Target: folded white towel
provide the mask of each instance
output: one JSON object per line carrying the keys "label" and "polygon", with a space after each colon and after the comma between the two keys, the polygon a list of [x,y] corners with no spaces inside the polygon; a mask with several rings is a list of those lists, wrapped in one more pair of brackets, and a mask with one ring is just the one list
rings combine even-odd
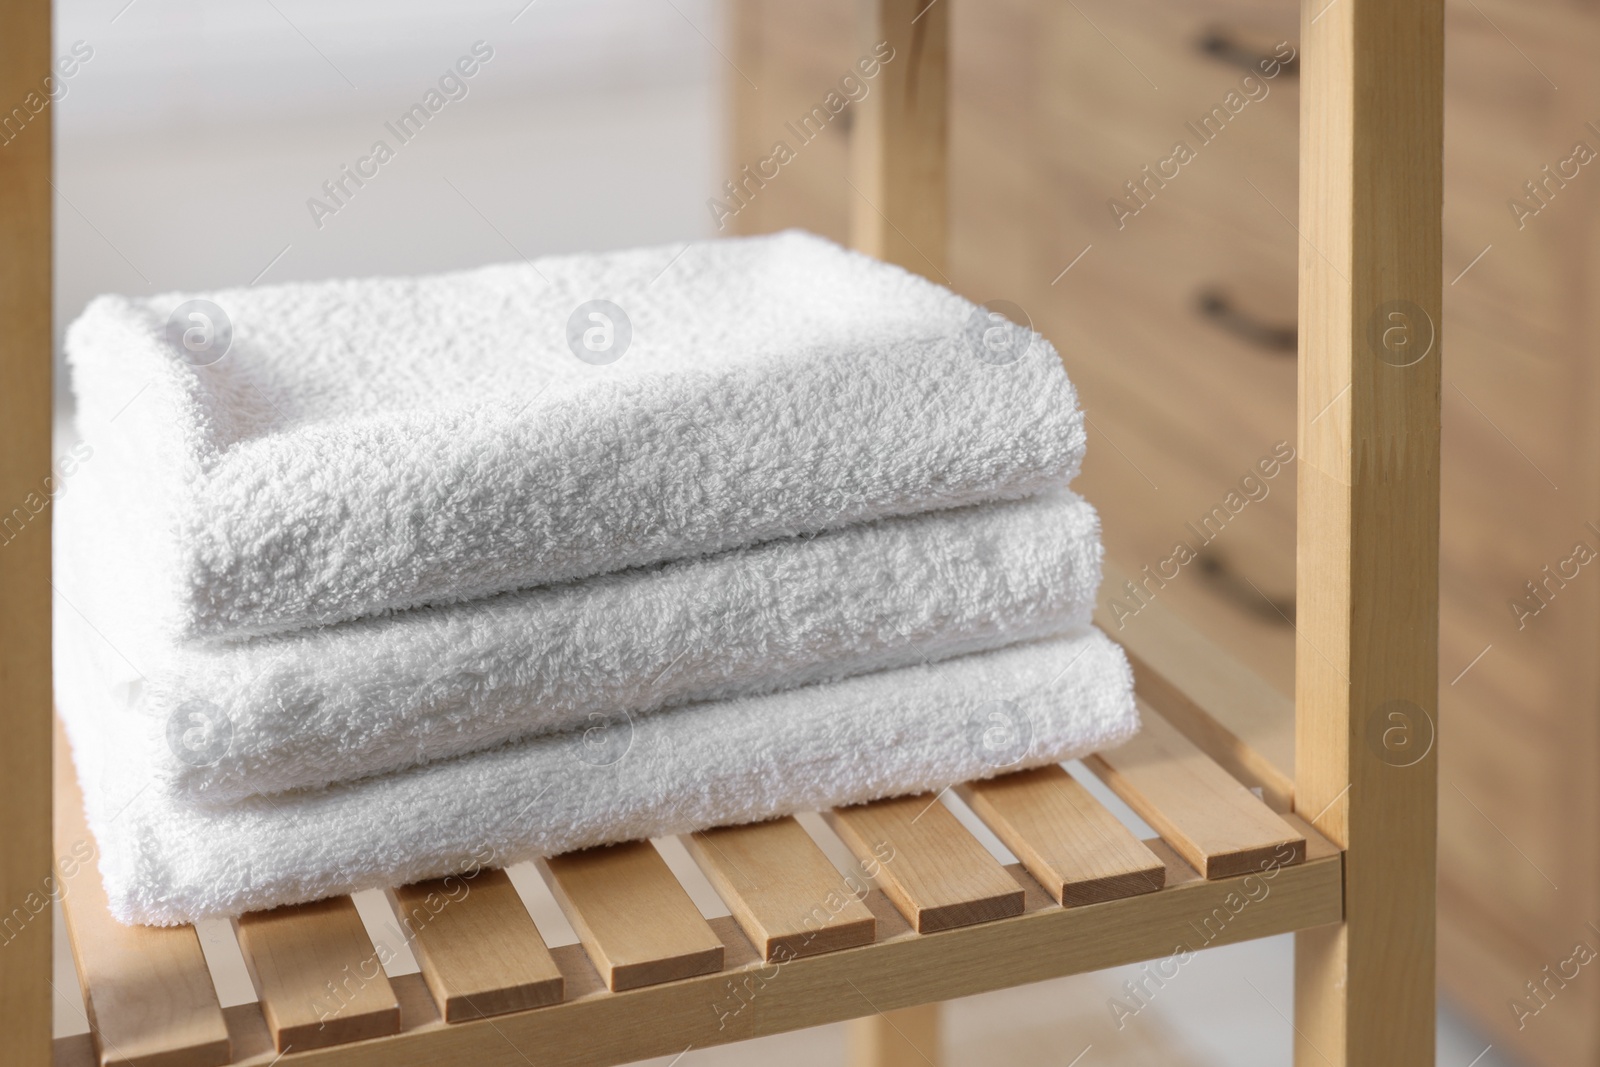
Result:
{"label": "folded white towel", "polygon": [[57,702],[72,744],[112,912],[122,922],[174,924],[434,877],[479,864],[495,866],[599,844],[670,834],[913,792],[1076,757],[1119,744],[1138,729],[1129,669],[1120,649],[1097,631],[755,697],[699,704],[574,734],[554,735],[327,789],[253,798],[219,809],[185,805],[150,789],[149,771],[120,754],[107,721],[116,716],[98,660],[114,654],[71,612],[57,611]]}
{"label": "folded white towel", "polygon": [[[600,255],[556,257],[437,276],[296,284],[144,298],[98,297],[67,332],[81,427],[99,463],[122,484],[128,535],[168,592],[147,606],[147,624],[187,639],[270,633],[424,604],[458,601],[882,517],[1030,494],[1075,476],[1085,441],[1077,400],[1052,347],[1032,332],[996,324],[981,308],[926,280],[800,232]],[[610,311],[613,362],[597,364],[581,336],[601,344],[608,328],[580,306],[598,298],[619,305],[629,322]],[[232,323],[228,349],[215,310],[185,302],[210,300]]]}
{"label": "folded white towel", "polygon": [[1100,573],[1099,525],[1093,507],[1065,489],[1018,501],[896,518],[466,603],[424,608],[243,642],[199,646],[167,643],[143,624],[149,597],[96,471],[87,466],[57,510],[59,610],[79,613],[120,655],[111,658],[125,757],[147,765],[156,790],[210,803],[354,779],[483,749],[508,740],[574,728],[604,714],[652,712],[667,706],[762,692],[1056,635],[1089,623]]}

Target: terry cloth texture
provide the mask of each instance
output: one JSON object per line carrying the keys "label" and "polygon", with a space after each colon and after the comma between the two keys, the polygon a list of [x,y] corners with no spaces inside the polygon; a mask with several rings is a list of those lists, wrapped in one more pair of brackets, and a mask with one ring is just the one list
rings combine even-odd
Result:
{"label": "terry cloth texture", "polygon": [[593,730],[549,736],[348,784],[207,808],[177,802],[150,787],[150,768],[121,756],[110,721],[120,713],[106,697],[108,646],[71,612],[57,611],[57,695],[83,789],[88,823],[99,845],[99,865],[113,915],[124,923],[177,924],[424,879],[607,843],[658,836],[942,788],[948,784],[1060,761],[1116,746],[1138,730],[1130,672],[1121,650],[1097,630],[771,694],[694,705]]}
{"label": "terry cloth texture", "polygon": [[145,624],[177,639],[216,639],[284,631],[421,605],[456,602],[900,514],[1024,496],[1071,481],[1080,465],[1085,435],[1074,392],[1051,345],[1033,332],[999,325],[980,308],[934,283],[799,231],[776,235],[597,255],[563,256],[426,277],[344,280],[93,301],[67,332],[67,349],[82,431],[119,490],[130,544],[168,593],[151,601]]}
{"label": "terry cloth texture", "polygon": [[758,693],[1039,639],[1089,624],[1100,576],[1100,527],[1092,506],[1065,489],[1015,501],[900,517],[460,604],[418,609],[241,642],[202,645],[166,642],[144,623],[150,595],[96,470],[87,464],[57,508],[59,611],[78,612],[117,654],[106,659],[123,754],[147,767],[154,790],[208,804],[379,774],[516,740],[687,703]]}

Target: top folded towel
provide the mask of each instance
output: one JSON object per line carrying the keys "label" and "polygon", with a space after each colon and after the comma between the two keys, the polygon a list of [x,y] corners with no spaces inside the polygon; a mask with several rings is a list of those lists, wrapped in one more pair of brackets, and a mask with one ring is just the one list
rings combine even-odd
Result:
{"label": "top folded towel", "polygon": [[119,487],[130,535],[170,596],[150,606],[152,626],[187,641],[264,634],[426,604],[454,602],[893,515],[1022,496],[1072,480],[1085,439],[1074,393],[1050,344],[933,283],[805,233],[540,260],[427,277],[331,281],[146,298],[98,297],[67,332],[82,433]]}

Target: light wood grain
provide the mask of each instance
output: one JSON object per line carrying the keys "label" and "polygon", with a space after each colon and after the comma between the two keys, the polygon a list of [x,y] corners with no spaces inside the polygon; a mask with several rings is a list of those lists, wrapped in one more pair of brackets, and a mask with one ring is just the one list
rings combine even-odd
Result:
{"label": "light wood grain", "polygon": [[400,1027],[399,1004],[384,971],[382,957],[369,938],[350,897],[337,898],[246,914],[235,921],[237,938],[277,1051],[301,1051],[397,1033]]}
{"label": "light wood grain", "polygon": [[869,943],[875,938],[876,920],[859,898],[867,891],[865,882],[850,886],[798,822],[789,817],[763,823],[701,831],[681,839],[753,944],[766,960],[785,960]]}
{"label": "light wood grain", "polygon": [[1091,756],[1084,762],[1191,864],[1209,878],[1224,877],[1260,869],[1264,864],[1298,864],[1305,856],[1305,838],[1142,701],[1138,704],[1143,723],[1141,732],[1123,746]]}
{"label": "light wood grain", "polygon": [[[1526,991],[1526,981],[1548,964],[1534,946],[1563,944],[1593,916],[1589,903],[1600,897],[1600,868],[1591,849],[1573,849],[1571,841],[1600,837],[1600,777],[1592,773],[1600,743],[1600,583],[1573,581],[1521,631],[1506,598],[1527,596],[1526,581],[1539,582],[1557,544],[1594,537],[1579,530],[1600,512],[1600,398],[1593,339],[1600,334],[1600,184],[1569,182],[1524,228],[1508,209],[1508,196],[1530,204],[1524,182],[1546,180],[1536,169],[1569,155],[1574,134],[1593,147],[1594,101],[1600,97],[1600,9],[1548,1],[1457,0],[1446,5],[1447,84],[1443,228],[1445,363],[1441,449],[1440,724],[1448,729],[1439,742],[1437,978],[1441,992],[1480,1021],[1484,1038],[1518,1062],[1549,1067],[1600,1062],[1600,987],[1574,984],[1559,994],[1581,997],[1523,1020],[1509,1008],[1507,989]],[[1494,247],[1455,285],[1450,284],[1492,241]]]}
{"label": "light wood grain", "polygon": [[860,103],[851,149],[853,195],[851,243],[857,250],[946,283],[948,118],[949,14],[953,3],[936,0],[870,0],[862,6],[868,17],[861,44],[869,52],[882,44],[893,50],[877,75],[875,88]]}
{"label": "light wood grain", "polygon": [[387,896],[443,1018],[450,1023],[558,1003],[563,997],[563,979],[517,891],[503,870],[480,870],[475,873],[412,884],[391,891]]}
{"label": "light wood grain", "polygon": [[[1143,132],[1171,134],[1238,82],[1239,74],[1193,48],[1208,22],[1230,28],[1259,12],[1295,20],[1277,37],[1298,44],[1298,12],[1280,5],[1084,0],[1078,5],[959,5],[954,8],[952,278],[978,300],[1001,292],[1025,306],[1062,351],[1095,424],[1081,488],[1105,516],[1108,553],[1131,573],[1170,554],[1174,533],[1235,484],[1265,443],[1292,437],[1296,361],[1265,356],[1221,335],[1192,314],[1195,285],[1220,280],[1267,321],[1293,321],[1296,233],[1243,178],[1295,220],[1295,89],[1284,78],[1154,204],[1122,233],[1106,225],[1105,198],[1150,159]],[[1444,264],[1449,282],[1493,241],[1494,247],[1446,296],[1451,376],[1517,446],[1447,386],[1444,541],[1461,561],[1444,585],[1442,679],[1448,684],[1493,641],[1493,648],[1456,686],[1442,686],[1443,719],[1452,725],[1442,767],[1573,901],[1594,899],[1598,869],[1586,852],[1567,847],[1578,812],[1595,812],[1600,779],[1586,772],[1597,750],[1595,704],[1600,585],[1573,582],[1530,632],[1515,631],[1505,604],[1594,509],[1597,459],[1592,338],[1597,334],[1595,185],[1579,179],[1520,231],[1506,201],[1585,126],[1584,101],[1596,99],[1600,19],[1591,6],[1509,0],[1457,0],[1451,13]],[[1440,884],[1454,886],[1455,928],[1498,957],[1501,969],[1442,968],[1439,978],[1494,1008],[1519,1052],[1552,1064],[1575,1061],[1551,1034],[1564,1027],[1600,1035],[1599,1012],[1549,1012],[1520,1032],[1503,1000],[1525,965],[1514,945],[1555,942],[1583,923],[1477,811],[1446,787],[1440,815]],[[1262,610],[1252,616],[1187,569],[1130,628],[1169,604],[1287,693],[1293,689],[1294,631],[1250,588]],[[1290,601],[1295,567],[1292,468],[1218,543],[1240,574],[1276,600]],[[806,190],[774,185],[768,192],[769,229],[795,218],[837,233],[853,196],[840,171],[820,173]],[[819,63],[838,68],[841,58],[825,39],[791,32],[760,80],[769,103]],[[768,37],[819,23],[836,3],[791,10],[765,3]],[[1087,15],[1162,86],[1157,92],[1084,21]],[[1262,785],[1201,741],[1177,715],[1177,726],[1247,785]],[[1092,240],[1095,249],[1053,288],[1048,281]],[[1004,270],[1017,263],[1043,278],[1014,284]],[[1011,8],[1036,12],[1045,32],[1036,36]],[[1518,449],[1563,487],[1553,491]],[[772,129],[785,117],[781,104],[764,116]]]}
{"label": "light wood grain", "polygon": [[1159,890],[1164,884],[1166,866],[1081,785],[1057,765],[967,784],[959,794],[1059,904],[1081,905]]}
{"label": "light wood grain", "polygon": [[[1134,670],[1137,692],[1185,736],[1238,780],[1261,790],[1263,799],[1276,811],[1289,811],[1293,805],[1294,710],[1292,701],[1156,598],[1124,627],[1102,609],[1096,621],[1123,646]],[[1114,566],[1106,566],[1104,585],[1111,590],[1120,590],[1129,579]]]}
{"label": "light wood grain", "polygon": [[[99,1063],[105,1067],[214,1067],[231,1061],[230,1041],[221,1008],[194,926],[152,927],[123,925],[112,918],[98,870],[98,847],[85,825],[82,798],[65,736],[57,725],[55,747],[56,792],[54,830],[59,895]],[[38,976],[48,990],[50,982]]]}
{"label": "light wood grain", "polygon": [[917,931],[929,933],[1020,914],[1024,906],[1023,889],[934,795],[915,795],[833,810],[827,817],[832,828],[856,855],[869,874]]}
{"label": "light wood grain", "polygon": [[[1296,939],[1296,1064],[1422,1064],[1434,1062],[1435,879],[1440,389],[1443,13],[1441,0],[1344,0],[1324,10],[1313,0],[1302,3],[1301,232],[1300,433],[1296,808],[1346,851],[1346,923]],[[1384,745],[1397,710],[1417,753]],[[1413,344],[1406,359],[1397,361],[1381,330]]]}
{"label": "light wood grain", "polygon": [[6,830],[0,838],[0,907],[8,917],[0,950],[0,1063],[44,1063],[50,1054],[52,919],[48,905],[36,914],[30,903],[47,894],[51,876],[51,687],[50,488],[56,479],[51,468],[52,236],[53,203],[50,185],[54,107],[46,102],[35,115],[23,102],[42,100],[38,87],[51,69],[51,4],[42,0],[21,0],[6,5],[0,19],[0,100],[6,109],[21,106],[30,119],[0,150],[0,423],[0,707],[0,809],[6,813]]}
{"label": "light wood grain", "polygon": [[593,962],[613,992],[720,971],[723,965],[724,946],[650,842],[632,842],[553,857],[541,864],[542,873]]}
{"label": "light wood grain", "polygon": [[797,156],[784,166],[781,180],[767,183],[719,232],[746,234],[766,232],[797,226],[847,245],[850,240],[850,200],[858,197],[848,184],[851,131],[861,112],[851,103],[817,136],[799,137],[787,125],[810,112],[870,50],[863,51],[856,0],[820,0],[803,8],[762,0],[732,4],[728,10],[731,55],[749,78],[732,78],[727,85],[736,123],[728,142],[727,174],[743,176],[743,167],[771,156],[776,141],[795,149]]}
{"label": "light wood grain", "polygon": [[[1445,283],[1494,246],[1445,296],[1449,357],[1442,463],[1441,716],[1451,733],[1439,755],[1441,782],[1456,781],[1507,836],[1445,784],[1439,811],[1440,908],[1499,968],[1440,966],[1439,983],[1472,1003],[1496,1006],[1483,1016],[1531,1063],[1568,1064],[1584,1046],[1600,1060],[1600,1011],[1548,1011],[1520,1031],[1504,997],[1528,969],[1517,945],[1558,943],[1586,920],[1570,903],[1600,897],[1600,868],[1570,837],[1596,834],[1586,813],[1600,813],[1600,777],[1587,772],[1600,748],[1599,686],[1600,583],[1576,580],[1523,632],[1506,607],[1599,511],[1600,457],[1592,338],[1600,335],[1595,248],[1600,248],[1600,183],[1577,179],[1521,230],[1506,203],[1581,136],[1600,91],[1600,10],[1546,0],[1457,0],[1446,12],[1451,69],[1446,140]],[[1270,442],[1294,439],[1296,361],[1234,341],[1193,313],[1198,286],[1219,283],[1263,321],[1294,322],[1297,233],[1243,178],[1295,222],[1298,91],[1283,77],[1144,212],[1120,232],[1106,221],[1105,199],[1153,156],[1118,132],[1178,133],[1242,75],[1193,47],[1209,21],[1231,27],[1261,11],[1297,46],[1299,12],[1288,5],[1079,0],[1080,8],[1010,1],[953,7],[951,275],[958,289],[981,301],[999,293],[1023,305],[1062,352],[1094,424],[1080,489],[1103,514],[1109,556],[1130,575],[1167,557],[1183,525],[1220,500]],[[1217,541],[1245,597],[1227,599],[1191,564],[1127,628],[1132,632],[1169,607],[1284,693],[1293,693],[1294,631],[1247,582],[1287,608],[1295,585],[1294,463]],[[780,132],[784,118],[854,56],[833,2],[790,8],[762,2],[768,63],[760,76],[763,134]],[[822,145],[763,193],[769,229],[794,221],[843,238],[851,192],[842,165],[806,171]],[[1151,703],[1244,784],[1266,785],[1203,740],[1149,689]],[[1156,92],[1084,22],[1088,16],[1162,86]],[[1091,241],[1094,249],[1052,288],[1048,282]],[[1454,687],[1449,684],[1493,642],[1493,647]],[[1231,733],[1265,755],[1244,728]],[[1102,598],[1121,588],[1107,576]]]}
{"label": "light wood grain", "polygon": [[860,1018],[850,1022],[848,1037],[848,1062],[851,1067],[938,1067],[943,1061],[940,1034],[940,1004],[929,1004]]}
{"label": "light wood grain", "polygon": [[[729,947],[729,967],[719,973],[617,993],[608,992],[577,945],[552,950],[568,981],[567,1001],[534,1011],[454,1024],[422,1022],[401,1036],[305,1053],[298,1061],[318,1067],[387,1067],[398,1060],[450,1067],[526,1067],[523,1053],[545,1067],[601,1067],[700,1048],[868,1015],[875,1007],[883,1012],[1169,955],[1177,945],[1194,943],[1196,918],[1238,908],[1207,945],[1229,944],[1339,920],[1341,863],[1335,851],[1310,834],[1307,863],[1277,870],[1266,895],[1259,892],[1260,875],[1206,882],[1159,841],[1149,846],[1170,865],[1166,889],[1078,909],[1057,906],[1019,865],[1009,870],[1029,890],[1024,914],[925,936],[914,933],[881,893],[868,898],[880,924],[880,938],[871,945],[797,959],[776,968],[757,957],[731,919],[711,920]],[[273,1056],[259,1053],[243,1061],[251,1067],[267,1067]],[[735,991],[748,985],[759,991],[741,1004]],[[1252,885],[1258,900],[1240,908]]]}

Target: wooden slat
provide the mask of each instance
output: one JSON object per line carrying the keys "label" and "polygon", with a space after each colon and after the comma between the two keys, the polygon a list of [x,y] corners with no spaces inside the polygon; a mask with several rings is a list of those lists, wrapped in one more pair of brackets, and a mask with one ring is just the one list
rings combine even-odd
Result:
{"label": "wooden slat", "polygon": [[[1159,892],[1110,901],[1087,908],[1061,908],[1017,865],[1009,871],[1028,892],[1023,915],[923,936],[912,931],[895,908],[876,890],[867,901],[879,919],[879,938],[871,945],[792,960],[778,969],[758,957],[730,917],[710,921],[728,946],[728,967],[719,973],[609,994],[578,945],[552,949],[568,981],[567,1000],[544,1009],[461,1023],[421,1022],[401,1036],[299,1054],[293,1059],[304,1067],[390,1067],[397,1062],[426,1063],[433,1067],[527,1067],[523,1054],[543,1067],[605,1067],[758,1037],[1075,974],[1170,956],[1176,946],[1218,946],[1339,921],[1341,861],[1336,849],[1309,831],[1307,862],[1245,877],[1206,882],[1158,840],[1149,846],[1169,864],[1167,886]],[[274,1056],[263,1053],[244,1060],[246,1067],[268,1067]]]}
{"label": "wooden slat", "polygon": [[852,136],[852,246],[858,250],[947,284],[948,119],[949,21],[950,4],[932,0],[873,0],[864,7],[873,17],[863,44],[876,55],[880,46],[892,49],[878,74],[873,91],[858,103],[859,115]]}
{"label": "wooden slat", "polygon": [[757,950],[769,961],[790,959],[869,943],[875,938],[876,920],[857,894],[865,892],[865,882],[850,887],[797,820],[784,818],[764,823],[699,832],[682,840]]}
{"label": "wooden slat", "polygon": [[367,934],[353,901],[347,896],[246,914],[234,922],[238,940],[277,1051],[300,1051],[396,1033],[400,1025],[398,1002],[382,966],[382,959]]}
{"label": "wooden slat", "polygon": [[654,847],[646,841],[629,843],[571,853],[544,861],[540,869],[598,971],[613,992],[720,971],[723,964],[724,944],[703,918]]}
{"label": "wooden slat", "polygon": [[[84,823],[82,799],[65,736],[57,725],[54,759],[56,790],[54,830],[61,903],[100,1064],[151,1067],[213,1067],[231,1061],[230,1041],[221,1007],[194,927],[125,926],[112,918],[98,871],[98,850]],[[48,988],[47,975],[38,979]]]}
{"label": "wooden slat", "polygon": [[388,898],[444,1020],[453,1022],[556,1004],[563,997],[564,981],[545,943],[509,877],[502,870],[480,870],[476,873],[412,884],[390,891]]}
{"label": "wooden slat", "polygon": [[[1290,699],[1158,599],[1151,598],[1132,621],[1121,623],[1105,611],[1098,612],[1096,622],[1124,647],[1133,668],[1137,691],[1167,720],[1239,781],[1262,791],[1262,797],[1274,811],[1285,812],[1293,808],[1294,706]],[[1130,579],[1108,563],[1102,588],[1119,593]]]}
{"label": "wooden slat", "polygon": [[[0,807],[7,823],[0,837],[0,904],[8,914],[20,906],[31,916],[26,923],[6,929],[0,951],[0,1063],[43,1063],[51,1052],[52,915],[48,906],[35,915],[30,908],[51,877],[51,516],[50,499],[61,479],[52,466],[52,355],[53,195],[50,187],[54,106],[40,94],[52,72],[52,5],[46,0],[14,0],[0,12],[0,99],[9,123],[0,146],[0,428],[0,699]],[[28,116],[18,129],[17,115]]]}
{"label": "wooden slat", "polygon": [[1437,790],[1440,412],[1442,374],[1443,0],[1302,0],[1301,204],[1296,693],[1296,809],[1346,850],[1346,922],[1342,928],[1300,936],[1296,954],[1297,1064],[1418,1064],[1434,1062]]}
{"label": "wooden slat", "polygon": [[1228,877],[1256,870],[1266,863],[1293,864],[1305,858],[1305,838],[1264,804],[1141,700],[1142,731],[1119,748],[1089,757],[1085,762],[1188,862],[1208,878]]}
{"label": "wooden slat", "polygon": [[835,810],[827,816],[830,824],[861,861],[867,871],[918,932],[929,933],[1020,914],[1024,904],[1023,889],[934,795],[915,795]]}
{"label": "wooden slat", "polygon": [[1061,767],[1054,765],[968,784],[960,789],[961,796],[1059,904],[1082,905],[1160,890],[1164,884],[1166,869],[1160,859]]}

